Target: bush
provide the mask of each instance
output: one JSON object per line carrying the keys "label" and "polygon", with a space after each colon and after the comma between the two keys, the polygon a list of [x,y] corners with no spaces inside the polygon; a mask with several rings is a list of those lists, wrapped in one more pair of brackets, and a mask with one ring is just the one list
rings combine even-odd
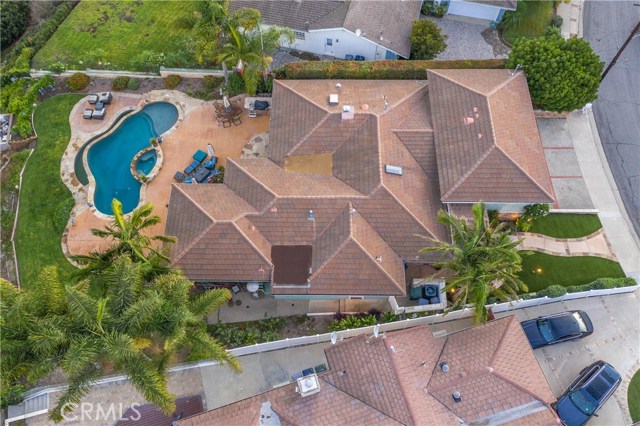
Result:
{"label": "bush", "polygon": [[72,90],[76,91],[77,90],[82,90],[88,86],[90,82],[89,76],[80,72],[78,72],[71,75],[66,81],[67,86]]}
{"label": "bush", "polygon": [[75,201],[73,197],[69,197],[71,198],[66,199],[58,204],[54,211],[53,217],[53,221],[54,227],[59,233],[63,232],[67,224],[70,217],[71,211],[74,205],[75,205]]}
{"label": "bush", "polygon": [[523,213],[516,221],[516,230],[523,232],[527,232],[534,224],[538,219],[543,217],[549,214],[549,208],[550,208],[548,204],[533,204],[525,206]]}
{"label": "bush", "polygon": [[563,286],[559,285],[552,285],[538,292],[537,295],[539,297],[545,297],[554,298],[563,296],[563,295],[567,294],[567,288]]}
{"label": "bush", "polygon": [[31,11],[29,1],[22,0],[20,1],[12,0],[14,1],[2,0],[0,3],[0,13],[2,16],[2,25],[0,25],[0,45],[4,49],[18,39],[26,29],[29,23],[31,16]]}
{"label": "bush", "polygon": [[272,93],[273,87],[273,76],[269,76],[265,79],[260,79],[258,83],[257,90],[257,92],[262,93]]}
{"label": "bush", "polygon": [[334,320],[330,325],[330,329],[333,331],[337,331],[349,329],[353,329],[362,327],[371,326],[377,324],[377,318],[373,315],[365,315],[361,316],[357,315],[351,315],[343,318]]}
{"label": "bush", "polygon": [[168,89],[174,89],[181,83],[182,79],[183,78],[178,75],[168,75],[165,79],[165,87]]}
{"label": "bush", "polygon": [[132,90],[138,90],[140,86],[140,82],[139,80],[134,78],[130,78],[128,83],[127,85],[127,89]]}
{"label": "bush", "polygon": [[218,166],[217,170],[221,173],[215,175],[212,177],[210,182],[213,183],[223,183],[225,170],[224,166]]}
{"label": "bush", "polygon": [[239,74],[233,73],[229,76],[229,85],[225,88],[228,95],[231,96],[235,96],[245,92],[245,83],[243,78]]}
{"label": "bush", "polygon": [[128,87],[130,79],[130,77],[124,76],[117,76],[112,82],[112,89],[116,91],[123,90],[124,90]]}
{"label": "bush", "polygon": [[244,323],[228,324],[217,323],[208,325],[207,328],[208,332],[224,346],[229,348],[252,345],[258,343],[268,342],[280,339],[280,332],[286,321],[282,318],[271,318],[264,320]]}
{"label": "bush", "polygon": [[556,28],[560,28],[561,27],[563,23],[563,19],[562,16],[558,15],[556,15],[552,18],[551,25]]}
{"label": "bush", "polygon": [[47,66],[47,70],[51,71],[54,74],[60,74],[67,70],[67,65],[59,61],[57,61],[52,63]]}
{"label": "bush", "polygon": [[211,91],[212,93],[214,91],[222,85],[223,79],[222,77],[208,75],[203,78],[203,80],[204,86],[207,91]]}
{"label": "bush", "polygon": [[395,60],[373,61],[314,61],[289,63],[285,65],[284,70],[280,76],[287,79],[361,79],[404,80],[423,80],[427,79],[426,69],[504,69],[506,61],[501,59],[489,59],[487,60],[465,60],[443,61],[414,60],[408,61]]}
{"label": "bush", "polygon": [[636,281],[633,278],[627,277],[623,278],[600,278],[586,285],[589,290],[602,289],[608,289],[622,287],[633,286],[637,285]]}
{"label": "bush", "polygon": [[0,110],[14,114],[15,121],[11,132],[25,138],[31,136],[33,132],[31,120],[31,116],[33,112],[34,104],[37,99],[37,95],[39,91],[55,83],[53,77],[49,76],[45,76],[39,79],[20,79],[12,83],[5,84],[0,92]]}

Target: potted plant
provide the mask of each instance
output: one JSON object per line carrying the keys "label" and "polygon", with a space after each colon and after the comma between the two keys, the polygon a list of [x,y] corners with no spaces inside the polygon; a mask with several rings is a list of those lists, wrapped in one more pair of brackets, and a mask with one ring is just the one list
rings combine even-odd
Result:
{"label": "potted plant", "polygon": [[147,175],[144,173],[139,173],[139,178],[141,182],[146,183],[148,179]]}
{"label": "potted plant", "polygon": [[150,138],[150,143],[155,147],[159,146],[158,145],[158,141],[157,137],[154,137]]}

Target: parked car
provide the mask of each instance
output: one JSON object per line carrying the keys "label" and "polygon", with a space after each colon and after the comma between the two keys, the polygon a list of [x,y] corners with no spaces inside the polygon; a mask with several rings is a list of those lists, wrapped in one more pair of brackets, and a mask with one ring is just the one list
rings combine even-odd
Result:
{"label": "parked car", "polygon": [[578,376],[552,406],[556,411],[561,420],[565,426],[581,426],[587,423],[592,416],[597,416],[597,412],[614,392],[621,382],[621,378],[618,372],[609,364],[600,360],[582,370]]}
{"label": "parked car", "polygon": [[572,340],[580,339],[593,333],[593,325],[588,315],[583,311],[570,311],[539,317],[535,319],[524,321],[521,324],[530,343],[534,349],[545,346]]}

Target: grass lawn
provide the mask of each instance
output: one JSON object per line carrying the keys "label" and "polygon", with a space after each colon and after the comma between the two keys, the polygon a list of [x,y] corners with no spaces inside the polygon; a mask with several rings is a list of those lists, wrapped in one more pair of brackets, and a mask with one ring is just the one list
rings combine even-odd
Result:
{"label": "grass lawn", "polygon": [[[523,256],[523,271],[518,275],[529,286],[529,292],[537,292],[551,285],[569,286],[587,284],[598,278],[609,277],[616,278],[625,276],[619,264],[609,260],[596,257],[585,256],[577,257],[566,257],[554,256],[542,253],[534,253],[528,256]],[[539,268],[543,272],[533,272],[538,270]]]}
{"label": "grass lawn", "polygon": [[628,390],[628,403],[631,417],[633,422],[640,422],[640,370],[634,374],[631,380]]}
{"label": "grass lawn", "polygon": [[575,238],[584,237],[602,228],[602,225],[597,215],[585,214],[550,214],[535,221],[529,232],[538,233],[552,237],[559,238]]}
{"label": "grass lawn", "polygon": [[[529,38],[534,38],[543,36],[551,22],[554,12],[553,5],[553,1],[539,0],[524,0],[526,8],[523,17],[520,22],[515,24],[503,32],[503,37],[509,44],[513,44],[516,40],[522,37]],[[519,5],[523,0],[518,1]],[[509,13],[519,13],[517,12],[506,12]]]}
{"label": "grass lawn", "polygon": [[46,44],[35,56],[32,63],[33,68],[45,68],[53,62],[60,61],[66,64],[69,68],[78,69],[101,67],[97,62],[102,62],[104,68],[144,71],[157,66],[159,60],[143,61],[144,51],[151,51],[157,54],[164,53],[166,66],[188,67],[196,65],[194,50],[189,41],[190,30],[186,29],[179,23],[192,16],[196,8],[196,2],[186,1],[121,0],[117,1],[96,1],[84,0],[79,3]]}
{"label": "grass lawn", "polygon": [[59,204],[71,198],[71,194],[60,178],[60,170],[61,158],[70,140],[69,114],[72,108],[84,95],[69,94],[53,97],[38,105],[35,111],[34,122],[38,137],[38,144],[27,164],[23,178],[20,201],[20,208],[16,234],[16,244],[21,286],[28,289],[44,266],[55,265],[64,276],[75,268],[65,259],[61,247],[61,234],[54,225],[53,216]]}

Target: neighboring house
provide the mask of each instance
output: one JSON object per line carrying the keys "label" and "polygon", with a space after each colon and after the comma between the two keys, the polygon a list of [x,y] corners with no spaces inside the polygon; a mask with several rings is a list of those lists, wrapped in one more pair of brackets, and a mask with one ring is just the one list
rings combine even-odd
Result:
{"label": "neighboring house", "polygon": [[270,425],[277,426],[376,424],[387,425],[425,426],[464,425],[557,426],[560,422],[550,406],[555,398],[516,317],[511,316],[435,339],[427,325],[396,332],[389,332],[378,338],[362,335],[337,344],[325,350],[329,371],[316,375],[320,391],[303,396],[297,392],[298,383],[292,383],[238,402],[178,421],[177,426],[204,426],[223,425],[246,426]]}
{"label": "neighboring house", "polygon": [[448,4],[447,14],[468,17],[497,22],[501,22],[505,12],[509,10],[514,11],[516,8],[517,0],[451,0],[447,2],[443,0],[437,0],[437,3]]}
{"label": "neighboring house", "polygon": [[298,50],[316,54],[333,56],[339,59],[354,59],[358,55],[363,60],[378,60],[404,58],[410,58],[410,36],[412,22],[419,19],[422,1],[410,0],[384,2],[365,0],[234,0],[231,5],[232,10],[246,7],[255,8],[261,12],[263,25],[268,26],[274,25],[291,28],[294,32],[296,38],[293,44],[285,46]]}
{"label": "neighboring house", "polygon": [[201,282],[261,282],[274,297],[311,299],[380,298],[406,295],[405,268],[410,264],[431,264],[439,255],[418,252],[429,243],[423,236],[441,240],[449,238],[446,229],[437,222],[437,212],[444,207],[464,215],[475,201],[486,201],[501,212],[517,212],[530,203],[552,203],[551,186],[523,72],[512,75],[508,70],[443,70],[430,72],[428,81],[317,80],[275,80],[267,158],[227,159],[224,185],[173,184],[165,233],[179,238],[172,248],[173,266],[183,270],[189,279]]}

